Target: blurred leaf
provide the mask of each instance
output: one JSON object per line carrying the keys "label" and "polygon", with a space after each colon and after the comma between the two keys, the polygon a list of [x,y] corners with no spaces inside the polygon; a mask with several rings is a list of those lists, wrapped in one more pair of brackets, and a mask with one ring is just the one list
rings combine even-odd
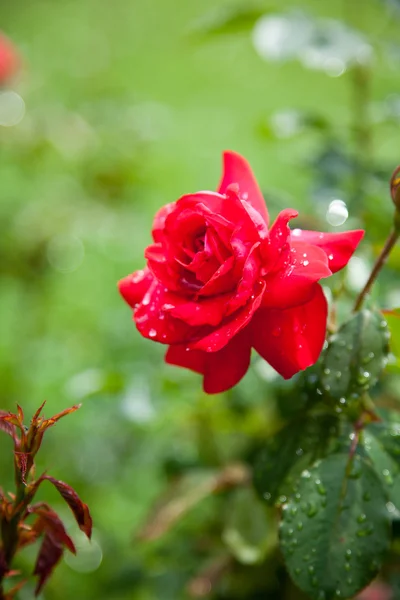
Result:
{"label": "blurred leaf", "polygon": [[336,429],[336,418],[329,415],[322,415],[317,418],[310,414],[289,424],[269,440],[259,455],[254,468],[254,486],[260,497],[270,504],[274,504],[278,501],[284,503],[293,490],[293,485],[295,477],[314,460],[323,453]]}
{"label": "blurred leaf", "polygon": [[394,415],[397,421],[375,423],[369,424],[366,428],[364,432],[363,444],[367,453],[371,460],[376,472],[387,492],[389,498],[396,508],[400,511],[400,498],[398,495],[398,486],[400,482],[400,415]]}
{"label": "blurred leaf", "polygon": [[376,383],[386,363],[386,358],[388,350],[387,325],[380,312],[374,312],[367,310],[362,310],[357,313],[341,326],[337,333],[330,337],[328,347],[322,358],[322,371],[321,380],[322,388],[326,394],[334,400],[342,402],[342,409],[352,398],[356,403],[359,396]]}
{"label": "blurred leaf", "polygon": [[274,523],[269,522],[267,514],[265,509],[257,498],[251,488],[243,488],[235,491],[231,497],[225,509],[227,516],[226,522],[222,536],[224,542],[238,561],[244,564],[255,564],[261,562],[264,558],[268,550],[274,543],[276,539],[275,528]]}
{"label": "blurred leaf", "polygon": [[219,492],[249,482],[249,472],[244,464],[229,465],[219,472],[214,471],[192,472],[170,488],[166,497],[159,500],[148,518],[146,523],[139,533],[140,539],[156,539],[166,533],[182,517],[202,500],[211,494]]}
{"label": "blurred leaf", "polygon": [[273,61],[280,61],[292,59],[298,60],[305,68],[325,71],[328,75],[339,76],[344,73],[347,67],[361,63],[368,63],[372,54],[372,48],[362,33],[351,28],[340,21],[332,19],[314,19],[299,11],[265,16],[258,21],[253,32],[253,41],[255,48],[262,58]]}
{"label": "blurred leaf", "polygon": [[330,127],[329,122],[321,115],[307,111],[291,109],[286,109],[273,113],[269,119],[260,122],[258,129],[261,135],[268,139],[281,139],[290,138],[312,130],[326,133]]}
{"label": "blurred leaf", "polygon": [[389,514],[383,508],[387,500],[386,493],[373,469],[356,454],[350,462],[348,454],[336,454],[318,462],[301,477],[295,493],[284,508],[280,537],[285,563],[294,582],[314,600],[330,600],[338,597],[349,598],[353,596],[376,576],[390,542]]}
{"label": "blurred leaf", "polygon": [[239,33],[249,31],[257,20],[268,11],[272,11],[274,7],[268,3],[254,3],[244,2],[235,5],[217,6],[217,7],[194,22],[189,32],[191,35],[206,36]]}
{"label": "blurred leaf", "polygon": [[382,311],[388,325],[390,333],[390,349],[392,353],[396,356],[396,358],[400,359],[400,308],[395,309]]}

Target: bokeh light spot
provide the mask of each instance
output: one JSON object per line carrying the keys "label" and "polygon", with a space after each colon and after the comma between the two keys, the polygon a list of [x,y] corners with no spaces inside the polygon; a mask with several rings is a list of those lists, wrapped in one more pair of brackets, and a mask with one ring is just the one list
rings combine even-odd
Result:
{"label": "bokeh light spot", "polygon": [[81,531],[74,537],[74,541],[77,551],[76,556],[68,552],[64,553],[64,558],[69,567],[75,571],[82,573],[89,573],[98,569],[102,561],[103,555],[102,549],[99,543],[93,537],[90,541]]}
{"label": "bokeh light spot", "polygon": [[49,264],[56,270],[62,272],[71,272],[77,269],[81,264],[84,258],[84,247],[82,241],[77,237],[73,235],[56,235],[49,241],[47,249],[47,256]]}
{"label": "bokeh light spot", "polygon": [[21,122],[25,114],[25,103],[21,96],[15,92],[10,90],[5,91],[0,91],[0,125],[7,127],[14,126]]}
{"label": "bokeh light spot", "polygon": [[333,226],[339,226],[345,223],[349,215],[347,207],[345,201],[338,199],[334,199],[336,200],[331,201],[326,214],[326,218],[329,224]]}

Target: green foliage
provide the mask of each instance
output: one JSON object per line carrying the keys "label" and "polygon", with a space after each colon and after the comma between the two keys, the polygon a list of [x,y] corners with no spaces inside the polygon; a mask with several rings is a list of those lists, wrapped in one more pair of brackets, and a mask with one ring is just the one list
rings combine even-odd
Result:
{"label": "green foliage", "polygon": [[397,418],[396,420],[370,424],[366,429],[364,436],[364,447],[381,481],[381,483],[385,488],[389,498],[393,505],[398,509],[400,508],[400,479],[399,475],[400,469],[400,426]]}
{"label": "green foliage", "polygon": [[283,503],[292,492],[296,476],[318,456],[323,455],[329,443],[330,438],[337,433],[337,421],[335,417],[328,414],[315,416],[304,413],[302,418],[294,420],[274,436],[270,438],[258,456],[254,468],[254,485],[260,497],[269,504]]}
{"label": "green foliage", "polygon": [[345,405],[349,401],[356,400],[372,386],[376,383],[386,363],[388,348],[387,324],[380,313],[376,311],[363,310],[358,312],[342,325],[336,334],[330,338],[328,347],[324,354],[322,361],[322,373],[321,380],[322,388],[330,398]]}
{"label": "green foliage", "polygon": [[265,510],[257,500],[253,491],[250,487],[235,491],[226,507],[227,519],[222,535],[222,539],[237,560],[244,564],[254,564],[262,562],[267,552],[273,548],[276,542],[276,532],[275,525],[271,518],[269,519]]}
{"label": "green foliage", "polygon": [[207,36],[236,33],[249,32],[259,18],[270,10],[274,9],[274,5],[265,2],[261,3],[249,2],[244,3],[239,3],[231,5],[226,4],[215,8],[211,11],[201,16],[191,27],[190,33],[200,36]]}
{"label": "green foliage", "polygon": [[348,454],[335,454],[314,464],[309,470],[303,472],[294,493],[284,507],[280,536],[282,551],[291,576],[300,588],[316,600],[330,600],[338,597],[347,598],[351,597],[364,587],[376,576],[389,546],[390,538],[389,515],[385,512],[386,494],[376,474],[369,464],[359,456],[349,458]]}

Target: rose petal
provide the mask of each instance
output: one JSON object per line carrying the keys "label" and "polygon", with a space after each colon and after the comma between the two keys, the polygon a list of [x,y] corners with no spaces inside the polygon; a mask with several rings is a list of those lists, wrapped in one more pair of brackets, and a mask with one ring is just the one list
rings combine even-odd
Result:
{"label": "rose petal", "polygon": [[184,267],[194,274],[197,280],[203,284],[207,283],[217,270],[219,268],[220,264],[216,258],[216,257],[205,251],[199,251],[194,257],[192,261]]}
{"label": "rose petal", "polygon": [[176,201],[165,205],[157,212],[154,218],[153,222],[152,231],[152,235],[155,242],[160,242],[163,237],[163,232],[165,225],[165,221],[169,214],[173,212],[176,206]]}
{"label": "rose petal", "polygon": [[226,190],[226,200],[223,207],[223,216],[242,231],[241,236],[250,241],[255,242],[268,237],[268,227],[262,215],[247,201],[240,197],[237,185],[229,185]]}
{"label": "rose petal", "polygon": [[235,288],[236,282],[233,272],[235,260],[233,256],[230,256],[217,270],[207,283],[202,288],[198,290],[198,294],[202,296],[212,296],[218,294],[224,293]]}
{"label": "rose petal", "polygon": [[223,153],[223,175],[218,188],[218,192],[222,194],[226,193],[227,188],[232,184],[237,183],[239,186],[240,197],[252,205],[263,218],[267,226],[269,221],[267,208],[263,196],[249,164],[241,155],[231,151],[228,151]]}
{"label": "rose petal", "polygon": [[226,312],[228,303],[231,296],[230,294],[226,294],[207,299],[202,298],[196,301],[187,302],[183,299],[180,301],[183,303],[178,304],[173,308],[171,308],[170,312],[173,317],[180,319],[192,326],[209,325],[216,326],[220,324]]}
{"label": "rose petal", "polygon": [[328,257],[330,270],[334,273],[345,267],[364,235],[364,230],[357,230],[335,233],[316,232],[306,230],[296,229],[291,232],[291,239],[294,241],[299,241],[318,246],[324,250]]}
{"label": "rose petal", "polygon": [[257,242],[251,249],[243,266],[242,271],[242,276],[237,287],[236,292],[230,299],[228,303],[227,310],[228,314],[232,313],[245,304],[249,299],[252,293],[259,274],[260,259],[258,249],[261,243]]}
{"label": "rose petal", "polygon": [[160,243],[149,245],[145,250],[145,257],[147,260],[148,268],[154,276],[157,279],[172,291],[184,291],[180,280],[182,275],[180,266],[175,261],[167,261],[164,253],[164,249]]}
{"label": "rose petal", "polygon": [[204,374],[206,361],[208,354],[205,352],[198,350],[191,350],[185,345],[173,345],[168,348],[165,358],[166,363],[187,368],[197,373]]}
{"label": "rose petal", "polygon": [[327,303],[322,289],[318,284],[314,284],[315,292],[311,300],[303,305],[284,310],[272,309],[260,309],[254,317],[251,324],[252,334],[252,344],[258,353],[281,375],[286,379],[291,378],[297,372],[310,366],[316,362],[322,349],[326,334],[327,312]]}
{"label": "rose petal", "polygon": [[120,280],[118,283],[119,292],[127,303],[133,308],[135,308],[137,304],[141,302],[143,298],[154,279],[153,275],[150,273],[147,267],[142,270],[137,271],[130,275]]}
{"label": "rose petal", "polygon": [[263,308],[272,308],[287,309],[304,303],[310,300],[315,292],[314,288],[314,284],[322,278],[328,277],[332,274],[328,266],[328,259],[325,253],[321,248],[303,243],[298,243],[294,242],[290,251],[290,263],[283,269],[279,271],[275,271],[265,277],[266,289],[262,304]]}
{"label": "rose petal", "polygon": [[204,375],[203,387],[205,392],[209,394],[220,393],[229,389],[238,383],[246,373],[249,367],[251,354],[250,333],[250,329],[246,328],[240,332],[225,346],[218,352],[209,353],[198,350],[186,350],[185,346],[170,346],[166,354],[165,359],[167,363],[187,368]]}
{"label": "rose petal", "polygon": [[215,256],[219,263],[222,264],[227,259],[230,254],[226,246],[223,241],[218,234],[216,230],[212,227],[208,227],[205,236],[205,251],[211,255]]}
{"label": "rose petal", "polygon": [[290,262],[290,244],[288,243],[290,238],[290,229],[288,224],[290,220],[298,216],[298,212],[293,209],[286,209],[280,212],[270,229],[268,239],[262,243],[261,250],[263,272],[265,274],[272,270],[283,268]]}
{"label": "rose petal", "polygon": [[170,313],[170,308],[181,301],[179,296],[165,289],[165,287],[156,280],[154,280],[134,313],[134,318],[138,331],[145,337],[158,342],[166,344],[185,343],[199,337],[197,329],[192,327],[183,321],[175,318]]}
{"label": "rose petal", "polygon": [[260,306],[265,288],[265,283],[261,280],[257,285],[250,300],[245,307],[237,312],[220,327],[197,341],[189,344],[190,349],[196,349],[214,353],[221,349],[242,329],[248,324],[257,310]]}

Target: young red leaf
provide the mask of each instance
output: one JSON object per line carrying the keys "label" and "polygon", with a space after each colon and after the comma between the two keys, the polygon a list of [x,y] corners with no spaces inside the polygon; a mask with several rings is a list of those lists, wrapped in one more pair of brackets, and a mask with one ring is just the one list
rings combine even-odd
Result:
{"label": "young red leaf", "polygon": [[15,451],[14,454],[15,459],[15,463],[18,473],[19,478],[26,486],[26,478],[28,466],[29,453]]}
{"label": "young red leaf", "polygon": [[6,559],[4,553],[4,551],[1,547],[0,549],[0,580],[4,577],[9,570]]}
{"label": "young red leaf", "polygon": [[18,550],[33,543],[38,539],[40,533],[34,529],[30,526],[22,523],[19,527],[18,544]]}
{"label": "young red leaf", "polygon": [[11,423],[7,420],[4,420],[4,417],[8,416],[10,414],[4,411],[0,411],[0,429],[12,437],[15,444],[17,441],[17,437],[16,432],[15,425]]}
{"label": "young red leaf", "polygon": [[75,405],[59,413],[48,419],[44,419],[44,420],[40,422],[39,427],[41,431],[43,431],[54,424],[63,417],[74,412],[80,408],[81,404],[77,405]]}
{"label": "young red leaf", "polygon": [[33,416],[31,422],[31,424],[36,424],[39,419],[40,414],[42,411],[45,405],[46,401],[45,400],[37,410]]}
{"label": "young red leaf", "polygon": [[20,428],[21,430],[23,429],[23,425],[20,421],[17,415],[9,412],[7,413],[3,413],[2,417],[1,418],[2,420]]}
{"label": "young red leaf", "polygon": [[63,417],[77,410],[81,405],[76,405],[59,413],[48,419],[44,419],[40,414],[44,406],[44,402],[36,412],[32,419],[30,427],[27,436],[27,448],[32,454],[32,456],[36,455],[42,442],[43,436],[45,431]]}
{"label": "young red leaf", "polygon": [[31,513],[36,513],[40,518],[33,524],[32,529],[39,534],[45,531],[45,535],[50,535],[59,543],[65,546],[74,554],[76,554],[75,546],[69,535],[68,535],[62,522],[58,515],[45,504],[40,503],[31,507]]}
{"label": "young red leaf", "polygon": [[43,540],[36,562],[33,574],[38,576],[39,578],[35,591],[35,596],[38,596],[41,590],[57,564],[60,560],[63,554],[63,546],[51,533],[46,533]]}
{"label": "young red leaf", "polygon": [[23,410],[21,406],[17,404],[17,410],[19,423],[22,427],[23,426],[24,420],[24,414]]}
{"label": "young red leaf", "polygon": [[73,488],[64,482],[49,476],[45,475],[41,478],[48,480],[54,485],[71,509],[80,528],[87,536],[90,540],[92,531],[92,520],[88,506],[82,502],[78,495]]}

